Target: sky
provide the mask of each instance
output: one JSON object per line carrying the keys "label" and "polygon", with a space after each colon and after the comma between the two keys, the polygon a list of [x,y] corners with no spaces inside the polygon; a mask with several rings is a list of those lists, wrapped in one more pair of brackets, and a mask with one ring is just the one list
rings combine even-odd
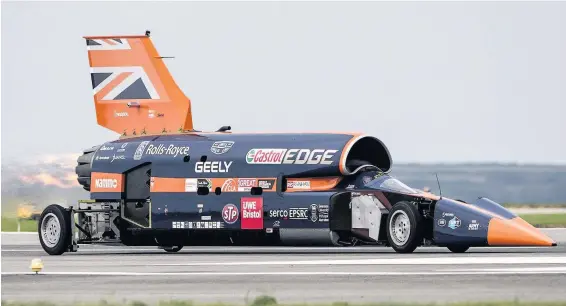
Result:
{"label": "sky", "polygon": [[210,131],[229,124],[234,132],[259,132],[263,130],[294,132],[337,130],[362,132],[381,138],[390,149],[394,163],[411,162],[481,162],[566,163],[566,2],[207,2],[2,2],[1,6],[1,129],[2,162],[37,159],[41,156],[80,154],[82,150],[120,137],[96,123],[85,40],[81,37],[88,35],[139,35],[150,29],[153,41],[161,56],[175,56],[166,62],[175,80],[192,102],[195,129]]}

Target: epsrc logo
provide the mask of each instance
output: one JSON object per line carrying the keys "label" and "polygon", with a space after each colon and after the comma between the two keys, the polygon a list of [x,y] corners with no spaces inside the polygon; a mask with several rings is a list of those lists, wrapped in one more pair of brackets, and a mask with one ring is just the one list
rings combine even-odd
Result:
{"label": "epsrc logo", "polygon": [[314,150],[306,149],[250,149],[246,156],[246,162],[249,164],[300,164],[315,165],[319,164],[326,165],[330,165],[333,163],[332,159],[339,150],[312,149]]}

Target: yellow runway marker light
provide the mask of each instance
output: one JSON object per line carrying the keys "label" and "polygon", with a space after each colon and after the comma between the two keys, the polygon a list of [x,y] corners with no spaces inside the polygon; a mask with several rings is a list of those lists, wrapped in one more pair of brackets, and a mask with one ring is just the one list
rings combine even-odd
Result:
{"label": "yellow runway marker light", "polygon": [[37,258],[32,260],[30,265],[30,269],[37,274],[39,272],[43,269],[44,266],[42,260]]}

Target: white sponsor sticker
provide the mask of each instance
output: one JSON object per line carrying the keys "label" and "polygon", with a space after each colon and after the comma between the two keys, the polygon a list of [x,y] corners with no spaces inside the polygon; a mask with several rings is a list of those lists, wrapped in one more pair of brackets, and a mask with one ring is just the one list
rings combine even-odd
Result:
{"label": "white sponsor sticker", "polygon": [[195,192],[197,191],[198,187],[197,179],[185,179],[185,192]]}

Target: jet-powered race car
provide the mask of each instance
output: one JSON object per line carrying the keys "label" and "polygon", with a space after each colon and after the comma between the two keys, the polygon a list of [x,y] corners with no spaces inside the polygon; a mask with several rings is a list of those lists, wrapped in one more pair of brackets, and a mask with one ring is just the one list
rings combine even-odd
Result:
{"label": "jet-powered race car", "polygon": [[119,139],[85,150],[78,160],[76,171],[79,183],[90,193],[90,199],[68,208],[55,204],[49,206],[42,212],[38,225],[40,242],[47,254],[56,255],[77,250],[79,244],[118,243],[130,246],[158,246],[168,252],[175,252],[188,245],[313,245],[348,246],[367,244],[391,246],[396,252],[407,253],[422,245],[446,246],[453,252],[464,252],[471,246],[556,246],[549,237],[498,204],[486,198],[479,198],[471,203],[438,196],[410,188],[389,174],[393,163],[388,148],[376,137],[352,133],[232,133],[227,125],[214,132],[201,132],[193,129],[190,101],[177,86],[146,32],[143,36],[86,37],[97,123],[122,135]]}

